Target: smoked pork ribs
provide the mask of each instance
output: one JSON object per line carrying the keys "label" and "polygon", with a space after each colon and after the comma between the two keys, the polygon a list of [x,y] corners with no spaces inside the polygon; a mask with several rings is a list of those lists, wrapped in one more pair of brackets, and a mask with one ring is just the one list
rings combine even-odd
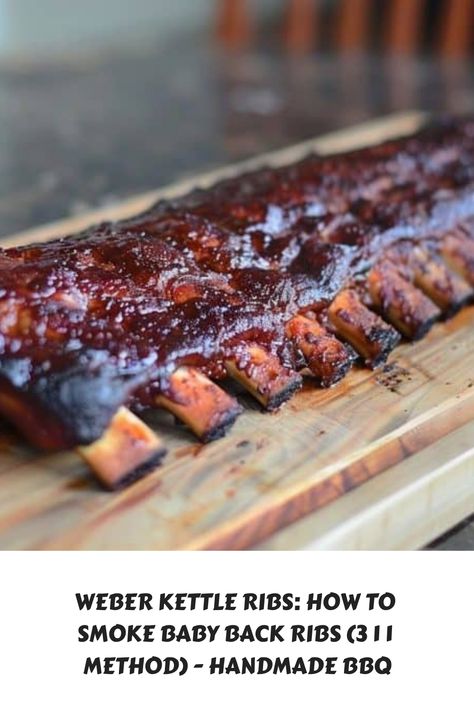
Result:
{"label": "smoked pork ribs", "polygon": [[381,365],[401,338],[420,339],[435,321],[454,312],[471,299],[474,291],[474,119],[453,119],[433,124],[410,137],[328,158],[312,155],[292,165],[258,170],[172,200],[160,201],[143,214],[120,222],[99,224],[81,233],[45,243],[0,250],[0,410],[34,446],[48,450],[77,448],[104,485],[113,489],[135,479],[159,461],[165,452],[161,438],[139,418],[149,408],[166,408],[205,442],[223,435],[242,410],[238,400],[217,382],[229,377],[239,382],[265,409],[276,409],[299,388],[304,373],[326,388],[343,377],[357,358],[371,368]]}

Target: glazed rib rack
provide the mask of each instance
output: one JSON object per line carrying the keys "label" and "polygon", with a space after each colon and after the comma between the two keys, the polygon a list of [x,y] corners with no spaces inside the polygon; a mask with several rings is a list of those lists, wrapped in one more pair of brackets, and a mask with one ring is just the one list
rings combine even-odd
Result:
{"label": "glazed rib rack", "polygon": [[229,378],[243,386],[265,409],[276,409],[295,393],[306,374],[324,388],[336,384],[357,360],[372,369],[382,364],[402,337],[411,340],[422,337],[436,320],[448,316],[472,299],[474,286],[474,119],[442,121],[410,137],[332,157],[309,156],[296,164],[244,174],[174,200],[161,201],[136,218],[97,225],[84,232],[45,243],[0,251],[0,411],[35,445],[46,450],[76,448],[105,486],[115,489],[144,474],[166,454],[162,440],[139,416],[149,408],[165,408],[205,442],[223,435],[243,409],[226,384]]}

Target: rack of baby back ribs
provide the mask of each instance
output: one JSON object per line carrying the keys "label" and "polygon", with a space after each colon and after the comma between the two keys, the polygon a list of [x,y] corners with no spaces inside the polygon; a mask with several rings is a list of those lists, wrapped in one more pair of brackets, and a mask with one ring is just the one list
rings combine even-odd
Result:
{"label": "rack of baby back ribs", "polygon": [[161,437],[139,418],[148,408],[166,408],[205,443],[223,435],[243,409],[236,398],[218,382],[229,377],[237,381],[269,411],[280,406],[300,388],[303,374],[311,374],[316,384],[327,388],[342,379],[357,358],[373,369],[382,364],[401,338],[420,339],[435,321],[453,313],[474,296],[474,119],[451,119],[428,126],[413,136],[329,158],[312,155],[292,165],[257,170],[172,200],[158,202],[145,213],[120,222],[100,224],[80,233],[46,243],[0,250],[0,410],[34,446],[47,450],[76,448],[105,486],[115,489],[135,479],[157,464],[166,452]]}

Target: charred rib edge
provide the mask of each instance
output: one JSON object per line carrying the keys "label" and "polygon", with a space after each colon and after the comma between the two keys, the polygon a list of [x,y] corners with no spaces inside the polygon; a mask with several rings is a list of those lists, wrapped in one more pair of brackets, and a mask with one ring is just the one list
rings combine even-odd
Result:
{"label": "charred rib edge", "polygon": [[375,306],[380,312],[383,318],[387,320],[400,332],[410,340],[417,340],[427,333],[433,324],[441,315],[440,309],[421,291],[399,273],[397,269],[393,264],[386,262],[375,267],[369,272],[367,280],[369,292]]}
{"label": "charred rib edge", "polygon": [[472,287],[468,284],[462,276],[448,268],[439,257],[429,254],[420,248],[415,248],[414,253],[414,284],[419,288],[446,314],[451,314],[463,306],[471,298],[473,291]]}
{"label": "charred rib edge", "polygon": [[268,352],[263,348],[257,345],[250,345],[245,351],[235,358],[226,361],[226,369],[228,374],[239,383],[257,400],[268,410],[274,410],[291,397],[296,390],[301,386],[302,380],[300,375],[284,367],[276,356]]}
{"label": "charred rib edge", "polygon": [[400,336],[396,330],[364,305],[355,291],[348,289],[339,293],[330,305],[328,312],[331,322],[337,332],[343,339],[348,341],[362,357],[367,365],[373,368],[385,362],[389,354],[400,341]]}
{"label": "charred rib edge", "polygon": [[171,377],[169,384],[169,395],[160,394],[156,399],[156,404],[168,410],[189,427],[201,441],[208,442],[223,436],[241,412],[242,408],[238,401],[196,369],[183,366],[176,370]]}
{"label": "charred rib edge", "polygon": [[466,235],[461,232],[447,235],[443,241],[441,249],[441,253],[448,266],[461,276],[474,288],[474,239],[470,238]]}
{"label": "charred rib edge", "polygon": [[113,417],[107,429],[99,439],[89,445],[77,447],[76,451],[88,464],[105,487],[111,489],[117,489],[139,478],[160,462],[166,451],[160,438],[143,422],[125,407],[121,406]]}
{"label": "charred rib edge", "polygon": [[291,319],[286,328],[286,333],[303,355],[311,372],[320,380],[322,386],[329,387],[345,376],[352,364],[353,360],[350,352],[341,342],[316,321],[302,315],[298,315]]}

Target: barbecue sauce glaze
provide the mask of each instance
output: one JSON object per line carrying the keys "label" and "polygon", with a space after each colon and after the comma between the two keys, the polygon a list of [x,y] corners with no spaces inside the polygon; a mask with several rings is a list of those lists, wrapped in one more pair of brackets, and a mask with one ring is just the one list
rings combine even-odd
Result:
{"label": "barbecue sauce glaze", "polygon": [[280,168],[265,168],[168,201],[160,201],[144,214],[121,222],[100,224],[80,233],[47,243],[0,250],[0,408],[34,443],[49,449],[89,443],[101,435],[120,403],[139,411],[152,406],[158,392],[180,397],[169,390],[169,377],[179,365],[197,366],[215,380],[224,377],[224,360],[239,353],[243,359],[246,343],[257,343],[277,355],[286,366],[297,369],[303,365],[301,356],[285,334],[285,326],[294,314],[306,312],[324,323],[327,306],[344,286],[363,281],[368,270],[387,250],[422,241],[433,250],[448,230],[461,229],[473,236],[474,120],[444,122],[424,130],[417,135],[339,156],[323,157],[311,155],[296,164]]}

